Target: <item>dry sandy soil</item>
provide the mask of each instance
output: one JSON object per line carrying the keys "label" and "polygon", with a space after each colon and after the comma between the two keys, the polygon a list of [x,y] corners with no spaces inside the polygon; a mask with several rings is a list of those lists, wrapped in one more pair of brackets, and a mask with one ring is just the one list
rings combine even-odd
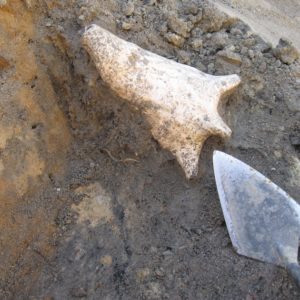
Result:
{"label": "dry sandy soil", "polygon": [[[0,5],[0,294],[0,299],[288,299],[300,299],[299,291],[285,270],[237,255],[231,245],[217,194],[212,166],[213,149],[220,149],[239,158],[256,168],[286,190],[291,196],[300,201],[300,69],[293,46],[285,45],[276,49],[249,28],[246,23],[222,12],[205,0],[184,1],[170,0],[134,0],[129,3],[122,0],[1,0]],[[173,156],[161,147],[151,136],[149,127],[144,118],[113,93],[103,82],[80,40],[84,26],[93,23],[100,25],[123,38],[158,54],[216,75],[238,73],[243,83],[219,110],[233,132],[231,139],[225,141],[212,136],[206,143],[200,158],[198,177],[188,181]]]}

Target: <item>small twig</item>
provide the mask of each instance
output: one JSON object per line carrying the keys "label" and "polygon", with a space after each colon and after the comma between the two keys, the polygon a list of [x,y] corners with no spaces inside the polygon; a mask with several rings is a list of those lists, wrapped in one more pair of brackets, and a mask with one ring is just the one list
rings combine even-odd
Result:
{"label": "small twig", "polygon": [[122,163],[131,162],[139,162],[138,160],[131,158],[122,159],[118,159],[112,155],[110,151],[108,149],[104,148],[100,149],[104,151],[105,151],[112,160],[116,162],[124,162]]}

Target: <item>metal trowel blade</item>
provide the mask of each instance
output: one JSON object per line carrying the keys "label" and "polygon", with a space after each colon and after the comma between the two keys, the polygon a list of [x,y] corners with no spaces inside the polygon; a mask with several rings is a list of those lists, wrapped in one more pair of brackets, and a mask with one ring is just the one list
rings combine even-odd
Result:
{"label": "metal trowel blade", "polygon": [[234,247],[239,254],[265,262],[271,263],[282,266],[286,266],[286,260],[290,263],[297,263],[298,259],[298,254],[300,231],[300,206],[285,192],[260,173],[244,163],[231,156],[219,151],[215,151],[213,159],[215,176],[219,195],[227,227]]}

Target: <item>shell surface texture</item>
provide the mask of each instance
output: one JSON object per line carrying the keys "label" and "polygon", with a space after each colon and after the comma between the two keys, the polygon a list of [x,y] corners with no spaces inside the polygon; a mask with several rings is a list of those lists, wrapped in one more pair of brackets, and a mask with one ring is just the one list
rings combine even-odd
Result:
{"label": "shell surface texture", "polygon": [[198,172],[198,164],[200,152],[205,141],[210,135],[218,135],[225,138],[231,136],[231,130],[224,122],[218,112],[218,105],[223,96],[231,93],[240,83],[239,75],[217,76],[206,74],[193,67],[181,64],[143,49],[136,45],[120,38],[106,30],[96,25],[90,25],[84,32],[82,40],[84,46],[92,58],[103,80],[122,98],[139,109],[143,113],[151,127],[151,132],[153,136],[160,144],[164,148],[172,152],[183,169],[187,178],[195,177]]}

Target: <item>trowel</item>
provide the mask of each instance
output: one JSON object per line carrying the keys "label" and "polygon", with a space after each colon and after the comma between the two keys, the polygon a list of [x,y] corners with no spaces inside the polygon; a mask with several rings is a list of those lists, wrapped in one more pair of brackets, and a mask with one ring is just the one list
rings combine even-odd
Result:
{"label": "trowel", "polygon": [[243,162],[229,155],[219,151],[215,151],[213,158],[214,169],[218,192],[228,231],[233,245],[238,254],[252,258],[260,261],[274,264],[286,268],[294,278],[300,288],[300,268],[298,259],[299,253],[300,223],[300,205],[285,192],[263,175]]}

